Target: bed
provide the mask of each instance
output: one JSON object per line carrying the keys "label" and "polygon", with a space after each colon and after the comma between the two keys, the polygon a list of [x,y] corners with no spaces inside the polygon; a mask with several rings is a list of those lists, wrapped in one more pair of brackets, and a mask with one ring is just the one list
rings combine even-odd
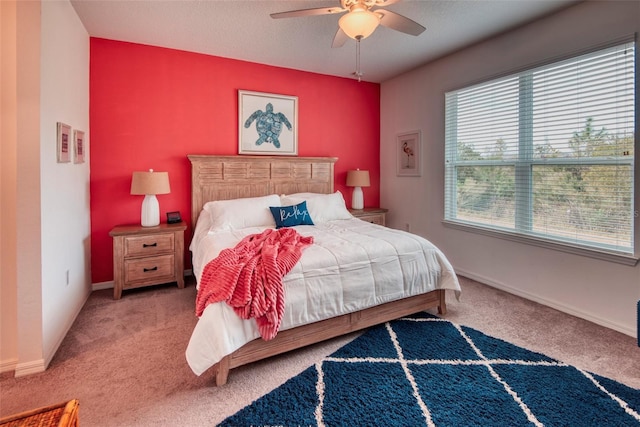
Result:
{"label": "bed", "polygon": [[[226,383],[231,369],[311,344],[359,330],[423,310],[436,309],[441,315],[446,312],[445,291],[461,292],[458,280],[447,258],[428,241],[413,234],[356,219],[346,211],[343,195],[334,189],[334,165],[338,158],[325,157],[241,156],[188,155],[192,168],[192,221],[194,232],[191,244],[193,271],[199,287],[203,268],[225,248],[232,247],[247,236],[257,234],[269,227],[251,216],[256,212],[262,212],[267,204],[279,203],[284,206],[302,201],[316,223],[294,227],[301,235],[314,237],[314,243],[303,251],[301,259],[284,278],[286,309],[279,331],[275,337],[267,341],[261,338],[253,320],[240,319],[224,301],[208,305],[197,321],[186,351],[187,362],[196,375],[211,371],[218,386]],[[246,219],[238,214],[238,207],[249,212]]]}

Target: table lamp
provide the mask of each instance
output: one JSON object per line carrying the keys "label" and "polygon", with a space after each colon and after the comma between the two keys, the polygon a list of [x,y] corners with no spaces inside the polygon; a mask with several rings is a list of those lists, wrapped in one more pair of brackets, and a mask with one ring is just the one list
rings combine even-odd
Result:
{"label": "table lamp", "polygon": [[160,224],[159,204],[155,194],[166,194],[170,193],[170,188],[168,172],[154,172],[152,168],[147,172],[133,172],[131,187],[131,195],[145,195],[142,205],[141,216],[141,226],[146,227],[156,226]]}
{"label": "table lamp", "polygon": [[363,192],[361,187],[366,187],[370,186],[370,181],[369,172],[365,170],[361,170],[357,169],[348,171],[346,185],[350,187],[354,187],[352,197],[352,203],[351,205],[352,209],[363,209],[364,205]]}

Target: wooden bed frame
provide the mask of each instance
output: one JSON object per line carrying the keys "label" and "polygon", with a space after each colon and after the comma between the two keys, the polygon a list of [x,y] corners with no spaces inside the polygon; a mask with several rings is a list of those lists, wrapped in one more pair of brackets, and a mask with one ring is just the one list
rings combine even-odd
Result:
{"label": "wooden bed frame", "polygon": [[[330,157],[243,156],[242,156],[187,155],[192,165],[192,191],[191,220],[193,229],[204,204],[209,201],[261,196],[273,194],[289,194],[301,192],[328,193],[334,192],[334,165],[338,158]],[[278,332],[277,336],[268,342],[261,339],[253,340],[223,359],[211,368],[218,386],[225,385],[230,369],[295,349],[366,328],[431,308],[437,308],[439,314],[446,314],[445,290],[435,290],[427,293],[387,303],[355,312]]]}

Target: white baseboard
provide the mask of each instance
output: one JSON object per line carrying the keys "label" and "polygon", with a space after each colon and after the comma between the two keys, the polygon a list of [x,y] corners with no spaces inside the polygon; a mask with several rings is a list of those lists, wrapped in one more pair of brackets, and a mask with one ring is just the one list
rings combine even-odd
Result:
{"label": "white baseboard", "polygon": [[553,308],[557,310],[608,328],[636,338],[636,331],[632,328],[605,319],[591,313],[563,303],[545,298],[498,282],[494,280],[462,269],[454,268],[457,274],[464,276],[484,284],[541,304]]}
{"label": "white baseboard", "polygon": [[106,289],[111,289],[115,286],[113,281],[106,281],[108,282],[104,282],[94,283],[92,285],[92,291],[94,291]]}
{"label": "white baseboard", "polygon": [[17,363],[15,370],[15,377],[20,377],[42,372],[44,372],[46,368],[45,359],[41,359],[22,363]]}
{"label": "white baseboard", "polygon": [[14,359],[9,359],[0,361],[0,373],[10,372],[15,371],[17,364],[17,359],[13,358]]}

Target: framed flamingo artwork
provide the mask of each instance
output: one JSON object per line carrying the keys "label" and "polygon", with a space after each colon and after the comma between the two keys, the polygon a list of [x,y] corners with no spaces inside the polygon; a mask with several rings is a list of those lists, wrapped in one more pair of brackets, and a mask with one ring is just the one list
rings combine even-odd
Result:
{"label": "framed flamingo artwork", "polygon": [[239,154],[264,155],[297,155],[298,151],[297,144],[298,97],[257,92],[239,90]]}
{"label": "framed flamingo artwork", "polygon": [[397,140],[396,153],[397,159],[397,176],[421,176],[421,131],[416,131],[408,132],[397,135]]}

